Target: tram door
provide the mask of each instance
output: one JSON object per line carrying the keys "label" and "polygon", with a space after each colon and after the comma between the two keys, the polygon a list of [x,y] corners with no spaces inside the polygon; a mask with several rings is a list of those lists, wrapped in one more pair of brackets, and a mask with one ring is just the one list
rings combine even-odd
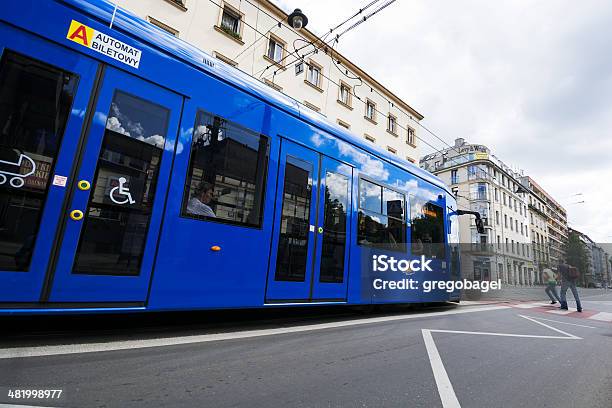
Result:
{"label": "tram door", "polygon": [[0,304],[46,302],[142,302],[146,299],[173,154],[182,102],[182,97],[108,66],[103,68],[94,60],[0,24]]}
{"label": "tram door", "polygon": [[68,195],[63,176],[70,174],[84,120],[83,115],[92,91],[98,64],[92,59],[81,57],[65,49],[54,46],[40,39],[14,30],[3,24],[0,27],[0,289],[0,303],[33,302],[39,301],[53,250],[55,234],[63,218],[62,204]]}
{"label": "tram door", "polygon": [[79,168],[75,179],[71,181],[73,192],[53,274],[50,278],[49,302],[119,302],[144,301],[147,295],[166,195],[182,105],[183,97],[110,67],[106,68],[100,87],[94,113],[89,124]]}
{"label": "tram door", "polygon": [[277,302],[340,301],[347,299],[349,239],[351,206],[352,170],[350,166],[282,138],[274,227],[274,237],[272,241],[266,295],[266,301]]}

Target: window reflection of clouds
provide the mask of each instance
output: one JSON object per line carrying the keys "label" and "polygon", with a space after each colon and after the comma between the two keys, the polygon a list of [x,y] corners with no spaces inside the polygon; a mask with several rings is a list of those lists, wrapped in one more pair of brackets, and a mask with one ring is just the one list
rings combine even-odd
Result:
{"label": "window reflection of clouds", "polygon": [[369,182],[363,179],[359,179],[359,207],[368,211],[381,212],[382,192],[382,187],[378,185]]}
{"label": "window reflection of clouds", "polygon": [[[106,121],[106,128],[110,130],[160,148],[164,146],[168,114],[167,110],[158,106],[145,102],[140,99],[118,92],[115,96],[110,108],[110,112]],[[96,120],[103,118],[96,113]]]}
{"label": "window reflection of clouds", "polygon": [[383,162],[373,158],[367,154],[358,150],[358,149],[345,143],[337,142],[338,149],[341,155],[352,159],[352,162],[356,164],[358,169],[369,176],[383,180],[387,180],[389,176],[388,170],[384,168]]}
{"label": "window reflection of clouds", "polygon": [[326,178],[325,183],[330,196],[330,200],[332,201],[336,200],[340,202],[344,205],[347,205],[344,202],[347,196],[348,192],[348,178],[342,175],[330,172],[326,172]]}

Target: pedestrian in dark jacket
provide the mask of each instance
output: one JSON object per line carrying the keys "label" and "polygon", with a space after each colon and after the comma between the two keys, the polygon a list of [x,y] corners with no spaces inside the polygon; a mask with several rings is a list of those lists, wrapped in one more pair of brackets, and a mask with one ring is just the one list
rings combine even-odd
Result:
{"label": "pedestrian in dark jacket", "polygon": [[582,309],[576,286],[576,282],[579,277],[579,275],[576,271],[575,267],[571,267],[570,265],[566,264],[562,259],[558,266],[558,272],[562,280],[561,284],[560,295],[560,309],[568,310],[568,307],[566,297],[566,293],[568,288],[570,289],[575,299],[578,312],[582,312]]}

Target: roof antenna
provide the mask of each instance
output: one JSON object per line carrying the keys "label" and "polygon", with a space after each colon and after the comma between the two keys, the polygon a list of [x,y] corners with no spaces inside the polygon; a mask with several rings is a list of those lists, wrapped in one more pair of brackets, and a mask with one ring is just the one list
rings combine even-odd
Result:
{"label": "roof antenna", "polygon": [[109,25],[109,29],[113,29],[112,28],[116,14],[118,6],[118,1],[117,1],[115,2],[114,3],[114,8],[111,20]]}

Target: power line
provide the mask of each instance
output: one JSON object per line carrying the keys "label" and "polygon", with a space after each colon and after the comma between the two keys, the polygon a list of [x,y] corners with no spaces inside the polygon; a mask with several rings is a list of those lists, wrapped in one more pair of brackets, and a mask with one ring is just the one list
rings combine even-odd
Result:
{"label": "power line", "polygon": [[[295,53],[298,57],[288,64],[286,65],[290,65],[299,60],[304,62],[303,58],[316,52],[324,46],[329,46],[329,43],[323,41],[317,46],[292,27],[286,24],[255,4],[249,0],[244,0],[249,4],[253,6],[282,26],[287,27],[308,44],[301,47],[290,54],[287,55],[277,63],[279,64],[293,53]],[[345,34],[385,8],[397,0],[390,0],[365,17],[359,24],[354,24],[335,37],[333,39],[337,42],[340,36]],[[384,95],[374,88],[370,87],[371,91],[375,92],[400,112],[411,118],[413,116],[405,112],[398,107]],[[418,122],[412,119],[418,126],[422,128],[452,149],[456,150],[455,148],[436,135],[436,134]],[[416,138],[430,147],[437,153],[441,153],[443,152],[422,138],[415,135]],[[263,33],[244,20],[240,22],[265,37],[268,33]],[[299,55],[299,51],[309,46],[310,45],[316,46],[315,48],[302,56]],[[335,81],[321,72],[319,74],[340,88],[340,84]],[[213,4],[222,10],[223,10],[223,6],[213,0],[208,0]],[[278,72],[280,70],[286,70],[285,66],[283,66],[273,72],[274,77]],[[276,64],[268,66],[254,75],[262,73]],[[402,127],[397,121],[395,125],[404,130],[408,131],[408,128]],[[365,104],[360,97],[353,93],[359,101]],[[386,117],[384,113],[375,108],[375,111]],[[456,160],[460,156],[451,158],[451,160]],[[370,5],[375,3],[373,0]]]}
{"label": "power line", "polygon": [[271,27],[263,34],[259,37],[257,38],[249,45],[233,58],[233,60],[237,61],[237,59],[252,47],[262,39],[276,27],[280,28],[281,27],[281,23],[276,23]]}

